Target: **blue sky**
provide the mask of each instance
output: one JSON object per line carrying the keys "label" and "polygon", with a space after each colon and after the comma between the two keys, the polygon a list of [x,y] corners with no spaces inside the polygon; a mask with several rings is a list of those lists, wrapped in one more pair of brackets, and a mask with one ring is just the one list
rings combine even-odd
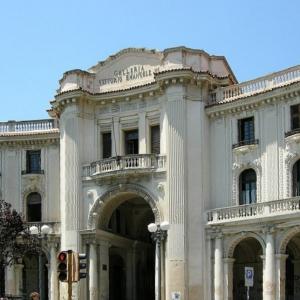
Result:
{"label": "blue sky", "polygon": [[65,71],[76,68],[85,69],[126,47],[143,47],[160,50],[175,46],[183,45],[204,50],[211,54],[226,56],[228,61],[240,82],[258,77],[262,75],[292,66],[300,64],[300,1],[296,0],[225,0],[204,1],[200,0],[153,0],[149,1],[137,0],[84,0],[45,1],[29,0],[1,1],[0,8],[0,80],[1,96],[0,121],[46,118],[50,100],[54,98],[59,79]]}

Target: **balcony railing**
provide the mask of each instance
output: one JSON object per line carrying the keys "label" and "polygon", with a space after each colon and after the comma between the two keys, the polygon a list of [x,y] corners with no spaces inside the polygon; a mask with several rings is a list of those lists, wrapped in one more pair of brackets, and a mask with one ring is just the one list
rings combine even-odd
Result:
{"label": "balcony railing", "polygon": [[51,229],[49,234],[60,234],[60,222],[26,222],[25,225],[28,229],[33,226],[36,226],[38,229],[40,233],[41,231],[41,227],[44,225],[48,225],[50,228]]}
{"label": "balcony railing", "polygon": [[290,84],[291,83],[300,81],[300,66],[297,66],[287,69],[262,77],[249,81],[239,84],[229,86],[217,89],[211,93],[211,104],[226,102],[260,93],[279,87]]}
{"label": "balcony railing", "polygon": [[152,154],[140,154],[138,155],[134,155],[120,156],[102,160],[83,166],[83,177],[90,177],[113,174],[121,172],[123,173],[127,171],[136,171],[147,172],[155,170],[159,171],[165,169],[166,157],[164,156]]}
{"label": "balcony railing", "polygon": [[207,212],[207,221],[209,225],[218,224],[229,222],[237,221],[254,219],[260,217],[268,217],[288,214],[295,213],[300,213],[300,197],[295,197],[293,198],[285,199],[266,202],[244,205],[222,208],[211,210]]}
{"label": "balcony railing", "polygon": [[252,139],[250,140],[246,140],[240,141],[237,143],[232,145],[232,149],[233,149],[244,146],[251,145],[255,145],[259,144],[259,140],[257,139]]}
{"label": "balcony railing", "polygon": [[295,128],[297,129],[292,129],[292,130],[285,133],[285,137],[288,137],[293,135],[298,134],[300,133],[300,128]]}
{"label": "balcony railing", "polygon": [[57,122],[53,119],[44,119],[42,120],[21,121],[16,121],[0,122],[0,134],[2,133],[19,132],[40,131],[47,131],[53,129],[58,128]]}

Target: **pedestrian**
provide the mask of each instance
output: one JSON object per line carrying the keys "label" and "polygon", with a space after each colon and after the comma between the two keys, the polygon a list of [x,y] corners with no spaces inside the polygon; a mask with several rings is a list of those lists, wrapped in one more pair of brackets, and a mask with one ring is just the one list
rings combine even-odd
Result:
{"label": "pedestrian", "polygon": [[40,296],[38,292],[32,292],[30,295],[30,300],[39,300],[40,298]]}

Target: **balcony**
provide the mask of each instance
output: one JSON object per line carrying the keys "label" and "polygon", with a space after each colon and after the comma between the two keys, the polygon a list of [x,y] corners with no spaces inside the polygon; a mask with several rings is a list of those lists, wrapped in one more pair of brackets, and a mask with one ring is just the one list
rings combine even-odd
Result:
{"label": "balcony", "polygon": [[52,119],[42,119],[42,120],[20,121],[16,121],[0,122],[0,135],[5,135],[15,133],[39,132],[56,131],[58,130],[58,125],[56,120]]}
{"label": "balcony", "polygon": [[266,220],[276,217],[289,218],[293,215],[300,214],[300,197],[293,197],[295,198],[284,199],[266,202],[252,204],[221,208],[211,210],[207,212],[207,225],[220,225],[222,224],[253,220],[257,222],[257,219],[266,218]]}
{"label": "balcony", "polygon": [[300,81],[300,66],[297,66],[287,69],[265,76],[246,82],[225,87],[219,88],[212,92],[211,95],[210,104],[223,103],[229,102],[238,99],[250,96],[272,90],[275,88],[282,87]]}
{"label": "balcony", "polygon": [[47,225],[49,226],[51,230],[50,229],[50,234],[60,234],[61,231],[60,226],[61,226],[60,222],[26,222],[25,225],[28,229],[33,226],[36,226],[38,228],[39,232],[41,232],[41,228],[43,225]]}
{"label": "balcony", "polygon": [[133,175],[138,175],[156,172],[164,172],[166,165],[166,157],[164,156],[152,154],[140,154],[136,155],[132,155],[120,156],[102,160],[83,166],[83,176],[85,180],[98,178],[102,178],[116,176]]}

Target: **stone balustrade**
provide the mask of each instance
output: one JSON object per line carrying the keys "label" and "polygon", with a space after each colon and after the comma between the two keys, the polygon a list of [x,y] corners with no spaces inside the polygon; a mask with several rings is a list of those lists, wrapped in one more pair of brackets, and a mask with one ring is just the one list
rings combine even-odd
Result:
{"label": "stone balustrade", "polygon": [[0,122],[0,133],[21,132],[42,131],[47,131],[53,129],[58,128],[58,125],[55,119],[43,119],[41,120],[21,121],[16,121]]}
{"label": "stone balustrade", "polygon": [[155,170],[159,171],[165,169],[166,157],[164,156],[152,154],[138,154],[136,155],[132,155],[120,156],[102,160],[83,166],[83,177],[88,178],[97,176],[106,175],[134,170],[139,171],[146,171],[146,172]]}
{"label": "stone balustrade", "polygon": [[275,216],[288,214],[295,213],[300,213],[300,197],[293,197],[295,198],[284,199],[266,202],[244,205],[214,209],[207,212],[207,225],[220,224],[230,222],[253,219],[261,217]]}
{"label": "stone balustrade", "polygon": [[49,234],[60,234],[61,231],[60,226],[61,225],[60,222],[26,222],[25,225],[28,229],[33,226],[36,226],[38,229],[40,233],[41,231],[41,227],[44,225],[48,225],[50,228],[51,229]]}
{"label": "stone balustrade", "polygon": [[262,77],[249,81],[243,83],[216,89],[211,94],[210,104],[218,103],[229,102],[236,99],[245,97],[264,92],[279,87],[287,85],[291,83],[300,81],[300,66],[297,66],[287,69]]}

